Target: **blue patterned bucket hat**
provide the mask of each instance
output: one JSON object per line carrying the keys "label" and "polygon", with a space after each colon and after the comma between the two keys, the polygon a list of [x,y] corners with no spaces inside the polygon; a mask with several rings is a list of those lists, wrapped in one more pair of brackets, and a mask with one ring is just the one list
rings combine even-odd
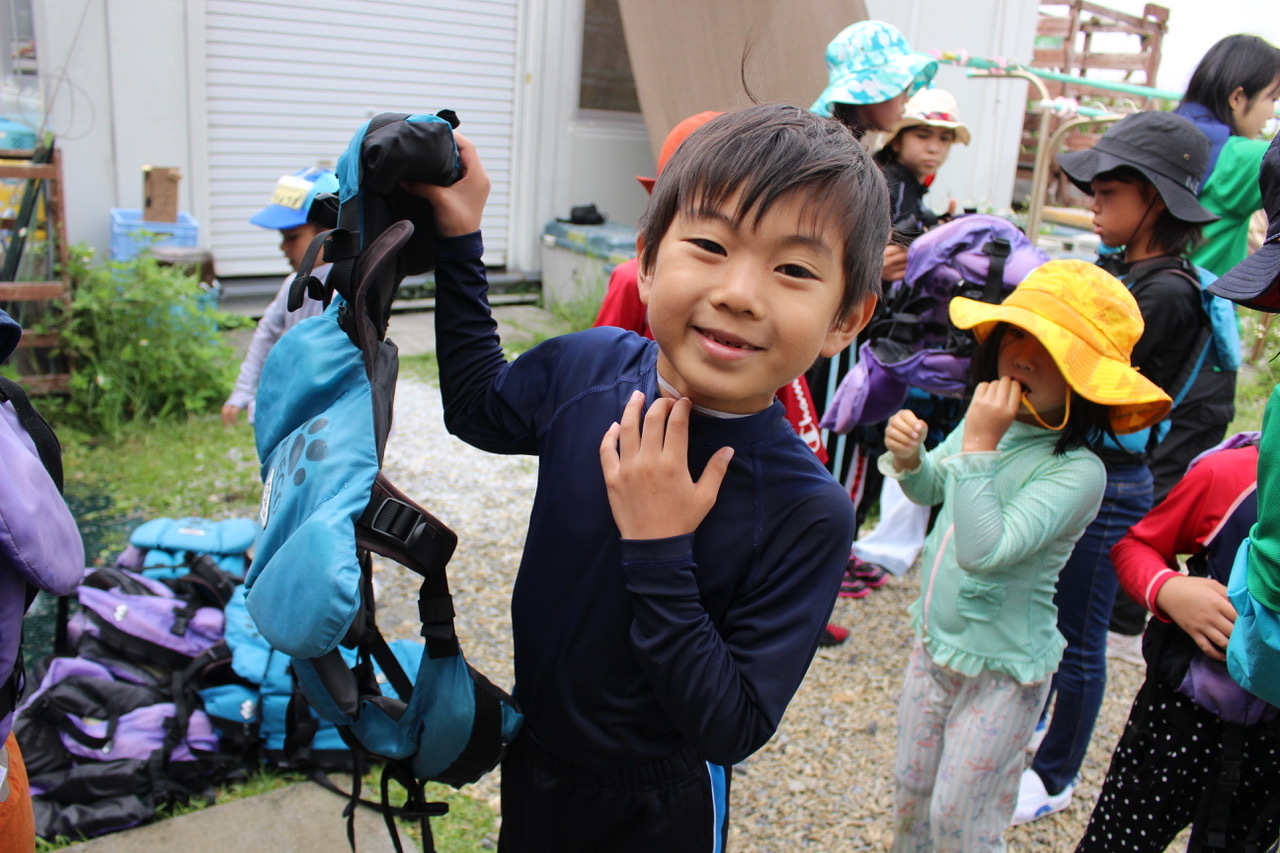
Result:
{"label": "blue patterned bucket hat", "polygon": [[938,61],[932,57],[914,52],[900,31],[892,25],[879,21],[864,21],[848,26],[829,43],[826,52],[829,84],[812,106],[811,111],[831,117],[833,103],[865,105],[887,102],[905,91],[909,96],[928,84],[937,72]]}

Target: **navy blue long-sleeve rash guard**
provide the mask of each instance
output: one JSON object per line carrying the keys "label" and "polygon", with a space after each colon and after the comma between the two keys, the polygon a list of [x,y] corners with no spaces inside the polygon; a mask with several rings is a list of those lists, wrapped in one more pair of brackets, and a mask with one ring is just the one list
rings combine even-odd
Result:
{"label": "navy blue long-sleeve rash guard", "polygon": [[472,445],[491,452],[539,455],[538,485],[512,603],[517,698],[536,737],[552,753],[590,768],[613,769],[651,761],[690,744],[701,758],[725,766],[742,760],[769,740],[813,657],[821,629],[830,615],[854,530],[853,504],[786,421],[781,403],[745,418],[723,419],[694,414],[690,426],[689,468],[696,478],[714,451],[730,444],[734,455],[712,511],[692,535],[655,540],[622,540],[613,519],[599,460],[599,444],[635,390],[657,399],[657,344],[627,331],[604,327],[554,338],[507,364],[489,310],[480,234],[437,240],[435,320],[441,389],[447,429]]}

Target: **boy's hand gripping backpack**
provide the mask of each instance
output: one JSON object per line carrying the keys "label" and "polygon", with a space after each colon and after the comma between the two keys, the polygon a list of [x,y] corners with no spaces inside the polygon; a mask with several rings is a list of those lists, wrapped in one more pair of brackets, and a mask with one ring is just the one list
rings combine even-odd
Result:
{"label": "boy's hand gripping backpack", "polygon": [[[415,173],[398,172],[395,181],[381,180],[380,168],[407,158],[383,156],[389,151],[410,155],[430,180],[446,184],[456,177],[457,156],[448,122],[427,115],[385,122],[383,115],[358,132],[337,166],[343,201],[339,219],[342,226],[330,238],[337,251],[327,282],[338,292],[324,314],[303,321],[282,337],[267,357],[260,381],[256,435],[264,485],[254,560],[246,578],[247,606],[264,640],[291,656],[301,691],[318,715],[337,724],[349,740],[389,762],[383,776],[384,800],[389,772],[410,791],[410,808],[423,809],[421,781],[434,780],[461,787],[496,766],[523,721],[510,698],[467,665],[458,646],[445,568],[457,541],[454,533],[395,487],[379,472],[391,419],[398,360],[395,343],[384,338],[392,297],[405,272],[430,263],[430,208],[373,233],[395,211],[400,177],[415,179]],[[418,601],[425,644],[416,660],[403,666],[375,625],[370,553],[391,558],[424,577]],[[393,697],[384,696],[373,675],[375,661],[395,689]],[[357,649],[357,666],[349,667],[339,646]],[[429,847],[428,811],[419,811]],[[347,270],[338,264],[358,244]],[[420,123],[433,131],[425,143],[419,127]],[[431,170],[442,158],[454,168]],[[406,139],[427,150],[408,151]],[[371,189],[390,186],[391,197]]]}
{"label": "boy's hand gripping backpack", "polygon": [[868,326],[854,366],[843,379],[820,424],[839,433],[848,433],[858,425],[882,422],[903,405],[910,386],[941,397],[961,397],[965,392],[975,340],[970,331],[957,329],[949,320],[949,301],[956,295],[998,304],[1033,269],[1050,259],[1018,227],[1003,218],[984,214],[970,214],[956,218],[923,234],[910,245],[903,281],[888,294]]}

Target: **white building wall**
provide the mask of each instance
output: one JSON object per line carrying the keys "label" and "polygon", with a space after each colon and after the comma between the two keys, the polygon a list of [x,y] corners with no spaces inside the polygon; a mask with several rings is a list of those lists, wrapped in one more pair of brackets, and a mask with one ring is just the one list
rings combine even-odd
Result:
{"label": "white building wall", "polygon": [[[640,117],[578,110],[583,0],[431,0],[410,4],[364,0],[37,0],[35,8],[42,89],[52,104],[48,118],[63,150],[70,238],[105,250],[110,235],[109,208],[142,206],[142,165],[179,166],[184,172],[179,205],[200,220],[202,242],[214,249],[225,275],[283,273],[274,236],[245,222],[279,175],[321,159],[335,159],[361,120],[384,109],[411,112],[454,107],[463,118],[462,131],[477,141],[495,183],[485,224],[491,261],[520,272],[537,272],[543,224],[577,204],[594,203],[614,221],[633,225],[647,198],[633,176],[653,174],[655,166]],[[943,65],[936,83],[954,92],[975,139],[972,147],[956,146],[928,199],[937,208],[949,198],[1003,208],[1009,200],[1027,86],[1024,82],[968,79],[962,69]],[[898,25],[917,49],[965,49],[975,55],[1029,58],[1037,8],[1034,0],[868,0],[869,13]],[[307,73],[327,62],[336,74]],[[443,67],[421,64],[425,56]]]}
{"label": "white building wall", "polygon": [[[1014,79],[996,80],[968,78],[966,69],[943,63],[933,83],[957,96],[961,117],[972,133],[970,146],[955,145],[925,200],[934,210],[944,210],[948,199],[955,198],[962,204],[989,205],[999,212],[1007,209],[1012,196],[1025,104],[1031,95],[1027,81]],[[949,0],[866,0],[869,16],[892,23],[902,31],[914,49],[924,52],[934,49],[949,51],[965,50],[972,56],[991,58],[1001,57],[1030,62],[1039,5],[1033,0],[968,0],[960,4]]]}
{"label": "white building wall", "polygon": [[199,188],[190,178],[193,165],[188,111],[187,22],[193,4],[147,0],[37,0],[34,6],[40,80],[49,124],[62,151],[69,239],[105,251],[110,235],[110,207],[141,208],[143,191],[142,166],[179,166],[186,177],[180,185],[180,208],[188,211]]}

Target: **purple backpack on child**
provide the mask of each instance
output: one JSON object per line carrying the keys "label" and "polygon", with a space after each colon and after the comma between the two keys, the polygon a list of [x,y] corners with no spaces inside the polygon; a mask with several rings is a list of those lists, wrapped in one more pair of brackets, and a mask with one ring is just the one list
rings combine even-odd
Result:
{"label": "purple backpack on child", "polygon": [[949,320],[949,302],[956,295],[998,304],[1032,270],[1050,259],[1019,228],[1004,218],[983,214],[968,214],[927,231],[910,245],[904,278],[888,292],[866,330],[858,359],[870,361],[866,366],[852,368],[841,383],[820,425],[844,434],[859,425],[879,422],[903,404],[909,385],[937,396],[959,398],[966,393],[970,358],[976,345],[971,331],[957,329]]}
{"label": "purple backpack on child", "polygon": [[[61,596],[72,592],[84,571],[83,546],[78,527],[62,496],[61,449],[55,434],[31,404],[21,386],[0,376],[0,483],[0,744],[9,736],[11,714],[24,687],[20,643],[23,618],[38,590]],[[22,328],[0,309],[0,363],[7,358],[19,341]]]}

